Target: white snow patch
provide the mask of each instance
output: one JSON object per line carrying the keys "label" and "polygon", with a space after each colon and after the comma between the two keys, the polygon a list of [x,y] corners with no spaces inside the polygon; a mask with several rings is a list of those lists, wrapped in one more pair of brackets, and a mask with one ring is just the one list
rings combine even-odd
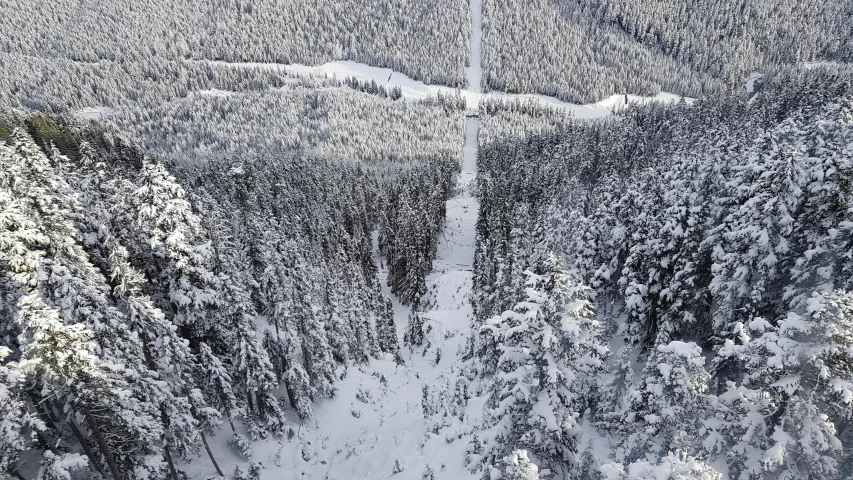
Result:
{"label": "white snow patch", "polygon": [[757,81],[765,76],[765,74],[758,72],[753,72],[746,78],[745,83],[745,89],[748,94],[751,94],[755,92],[755,84]]}
{"label": "white snow patch", "polygon": [[216,89],[210,89],[206,90],[201,90],[194,93],[204,96],[209,96],[222,98],[230,96],[234,94],[234,92],[224,90]]}
{"label": "white snow patch", "polygon": [[92,120],[96,120],[108,117],[116,113],[116,110],[105,106],[98,107],[89,107],[78,110],[73,113],[74,116],[80,119]]}
{"label": "white snow patch", "polygon": [[[274,64],[214,61],[209,63],[219,66],[229,66],[235,68],[252,68],[282,70],[292,75],[302,76],[346,78],[354,77],[362,81],[375,81],[377,85],[389,88],[399,86],[404,98],[412,100],[421,100],[438,94],[447,95],[460,95],[466,100],[466,107],[470,110],[476,110],[482,99],[525,99],[537,101],[572,112],[576,118],[583,119],[599,118],[611,114],[614,109],[630,103],[648,103],[655,102],[672,103],[682,99],[691,103],[694,99],[664,92],[654,96],[623,95],[617,94],[592,104],[582,105],[566,102],[553,97],[535,94],[512,94],[500,92],[481,93],[480,91],[462,90],[440,85],[428,85],[388,68],[381,68],[351,61],[335,61],[316,66],[310,66],[299,64]],[[468,67],[469,82],[476,81],[477,75],[481,76],[481,69]]]}
{"label": "white snow patch", "polygon": [[470,9],[472,17],[472,27],[470,41],[470,64],[466,69],[466,74],[469,86],[468,89],[473,92],[481,92],[482,74],[482,0],[471,0],[470,5]]}

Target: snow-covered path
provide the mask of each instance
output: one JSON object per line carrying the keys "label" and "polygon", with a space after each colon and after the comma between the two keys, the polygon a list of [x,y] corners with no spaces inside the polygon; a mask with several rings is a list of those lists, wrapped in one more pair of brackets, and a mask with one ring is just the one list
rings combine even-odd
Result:
{"label": "snow-covered path", "polygon": [[[235,68],[251,68],[283,70],[292,75],[303,76],[347,78],[354,77],[364,82],[374,81],[377,85],[389,88],[400,87],[404,99],[419,100],[438,94],[447,95],[459,94],[465,99],[468,110],[475,110],[481,99],[514,99],[533,100],[571,112],[577,119],[598,118],[611,114],[614,108],[625,105],[625,96],[620,94],[613,95],[598,102],[583,105],[566,102],[551,96],[535,94],[512,94],[500,92],[482,93],[480,87],[482,68],[467,67],[469,85],[477,85],[466,90],[460,90],[450,87],[438,85],[429,85],[388,68],[381,68],[351,61],[335,61],[316,66],[296,64],[248,63],[215,61],[205,61],[211,65]],[[683,97],[663,92],[654,96],[627,95],[630,103],[666,102],[675,102]],[[475,36],[472,31],[472,39],[481,39],[481,34]],[[479,59],[479,43],[476,51]]]}
{"label": "snow-covered path", "polygon": [[481,92],[482,70],[482,0],[470,0],[470,7],[472,18],[472,27],[470,39],[470,64],[466,69],[466,73],[469,87],[467,88],[472,92]]}
{"label": "snow-covered path", "polygon": [[[472,272],[475,242],[475,227],[479,205],[475,194],[478,146],[479,118],[471,115],[466,121],[463,151],[463,164],[457,182],[456,190],[453,196],[447,203],[447,220],[436,258],[433,264],[432,278],[445,272]],[[469,87],[468,93],[474,94],[481,91],[480,84],[482,77],[481,52],[482,30],[482,0],[470,0],[472,16],[471,47],[471,64],[466,69]],[[474,105],[472,110],[476,110],[478,105]]]}
{"label": "snow-covered path", "polygon": [[[340,383],[336,397],[315,405],[315,419],[304,423],[292,417],[293,438],[255,442],[252,461],[263,463],[262,480],[328,479],[375,479],[420,480],[431,470],[435,478],[474,479],[479,477],[465,467],[465,446],[482,411],[483,399],[474,397],[465,410],[466,420],[425,412],[424,401],[451,391],[470,330],[472,311],[470,297],[478,204],[474,191],[478,143],[479,117],[469,117],[466,123],[462,166],[453,195],[447,202],[446,222],[431,275],[427,277],[428,298],[424,319],[426,346],[411,349],[403,346],[404,365],[398,365],[390,358],[372,361],[366,365],[350,366]],[[401,345],[411,308],[400,304],[386,284],[388,272],[383,258],[379,256],[376,236],[374,246],[383,293],[391,298]],[[228,435],[224,433],[211,441],[216,456],[225,473],[231,473],[236,465],[246,466],[247,461],[235,455],[225,442]],[[477,60],[467,70],[471,88],[478,90],[482,73],[479,62],[480,20],[475,17],[472,38],[472,58]],[[204,457],[185,466],[193,478],[211,478],[214,470]],[[478,13],[480,0],[472,0],[472,10]]]}

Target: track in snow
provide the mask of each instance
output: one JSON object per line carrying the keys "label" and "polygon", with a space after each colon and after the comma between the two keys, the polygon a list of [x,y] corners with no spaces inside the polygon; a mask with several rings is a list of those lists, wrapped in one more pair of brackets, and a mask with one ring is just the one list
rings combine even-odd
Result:
{"label": "track in snow", "polygon": [[468,81],[468,89],[472,92],[481,92],[482,72],[482,0],[471,0],[470,7],[472,18],[472,27],[470,39],[470,64],[466,69],[466,73]]}

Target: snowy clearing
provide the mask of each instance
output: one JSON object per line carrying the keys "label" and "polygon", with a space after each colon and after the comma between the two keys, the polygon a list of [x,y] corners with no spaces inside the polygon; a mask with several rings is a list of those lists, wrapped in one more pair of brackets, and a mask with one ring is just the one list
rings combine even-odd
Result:
{"label": "snowy clearing", "polygon": [[81,119],[92,120],[96,120],[108,117],[116,113],[116,110],[108,107],[100,106],[102,107],[91,107],[82,109],[74,112],[74,116]]}
{"label": "snowy clearing", "polygon": [[[665,92],[652,96],[645,96],[616,94],[593,104],[581,105],[565,102],[554,97],[535,94],[515,94],[500,92],[481,93],[479,88],[467,90],[461,90],[439,85],[429,85],[388,68],[380,68],[350,61],[336,61],[317,66],[251,63],[231,63],[218,61],[209,63],[219,66],[229,66],[235,68],[262,68],[283,70],[292,75],[308,77],[332,77],[340,79],[354,77],[361,81],[375,81],[377,85],[387,87],[400,87],[403,97],[412,100],[419,100],[439,94],[446,95],[461,95],[466,101],[466,105],[469,110],[476,110],[482,99],[501,99],[510,100],[517,99],[538,101],[571,112],[576,118],[583,119],[599,118],[611,114],[614,109],[629,103],[676,102],[682,99],[691,103],[692,99]],[[469,84],[477,86],[483,70],[469,67]],[[478,50],[472,47],[472,55]]]}

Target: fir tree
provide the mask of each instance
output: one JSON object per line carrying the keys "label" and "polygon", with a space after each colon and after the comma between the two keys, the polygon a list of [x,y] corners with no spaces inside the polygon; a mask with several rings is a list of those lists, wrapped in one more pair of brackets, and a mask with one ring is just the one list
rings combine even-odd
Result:
{"label": "fir tree", "polygon": [[648,362],[638,389],[638,395],[632,397],[629,411],[625,415],[625,421],[633,430],[624,441],[625,457],[631,462],[654,453],[662,456],[671,451],[684,451],[695,455],[699,448],[697,441],[707,407],[707,390],[710,376],[703,367],[704,359],[701,355],[701,350],[696,344],[674,341],[666,345],[660,345]]}
{"label": "fir tree", "polygon": [[518,304],[516,308],[490,320],[488,327],[498,339],[501,354],[495,379],[487,404],[486,417],[490,425],[494,426],[501,450],[516,446],[526,446],[554,471],[565,471],[568,465],[576,465],[578,460],[577,434],[580,415],[586,410],[607,350],[601,340],[601,325],[592,318],[591,306],[587,298],[589,288],[579,284],[564,271],[560,260],[552,257],[545,263],[543,276],[528,271],[527,301]]}
{"label": "fir tree", "polygon": [[536,464],[531,461],[526,450],[516,450],[499,460],[494,467],[490,467],[485,474],[483,478],[505,480],[540,480],[539,470]]}

